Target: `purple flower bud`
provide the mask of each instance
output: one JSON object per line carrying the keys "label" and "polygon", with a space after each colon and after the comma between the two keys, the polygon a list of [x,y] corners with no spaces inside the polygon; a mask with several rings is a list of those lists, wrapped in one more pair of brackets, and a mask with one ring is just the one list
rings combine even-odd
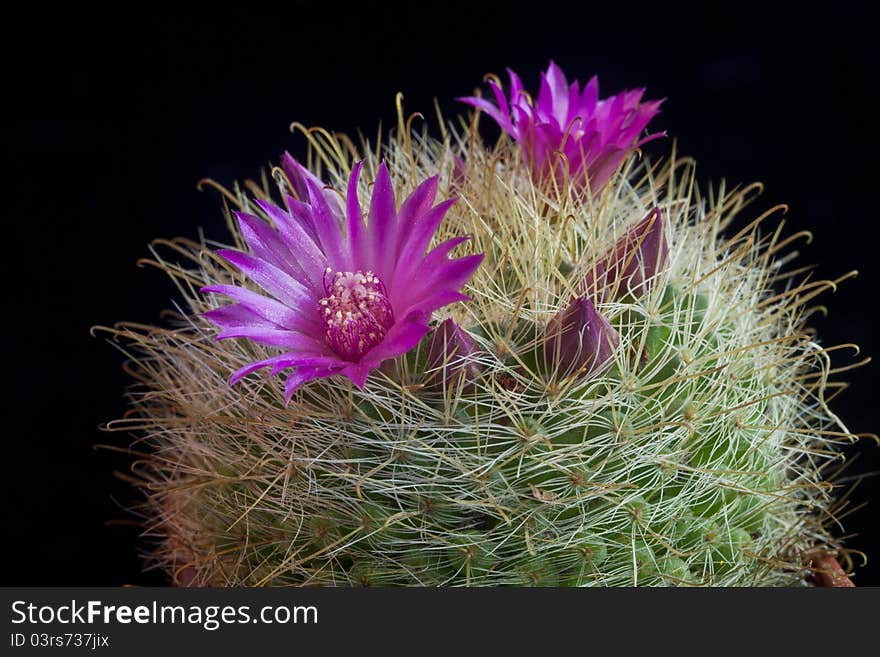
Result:
{"label": "purple flower bud", "polygon": [[453,168],[450,177],[450,187],[454,189],[462,189],[466,184],[468,176],[468,168],[463,159],[457,155],[453,155]]}
{"label": "purple flower bud", "polygon": [[545,362],[552,371],[564,375],[576,373],[580,376],[589,377],[604,371],[611,364],[614,351],[619,341],[618,333],[597,310],[587,297],[583,296],[574,300],[564,309],[556,314],[549,322],[545,332],[544,351]]}
{"label": "purple flower bud", "polygon": [[463,376],[465,387],[479,378],[482,368],[472,357],[478,350],[478,345],[466,330],[457,325],[452,319],[447,319],[433,330],[428,339],[426,360],[428,369],[433,371],[428,386],[439,388],[444,386],[448,389],[457,388]]}
{"label": "purple flower bud", "polygon": [[608,253],[604,255],[586,275],[584,284],[587,294],[604,301],[631,292],[638,295],[647,293],[665,267],[668,257],[668,245],[665,235],[663,218],[659,208],[653,208],[646,217],[622,236]]}

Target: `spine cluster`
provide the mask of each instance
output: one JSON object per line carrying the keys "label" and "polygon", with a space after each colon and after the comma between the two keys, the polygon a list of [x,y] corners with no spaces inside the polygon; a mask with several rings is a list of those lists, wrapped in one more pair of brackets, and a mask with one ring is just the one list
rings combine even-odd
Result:
{"label": "spine cluster", "polygon": [[[273,352],[240,339],[215,342],[211,324],[201,316],[219,303],[198,291],[202,286],[241,281],[208,243],[181,239],[156,245],[153,262],[175,280],[186,303],[172,327],[117,326],[111,333],[132,358],[131,415],[110,427],[139,435],[136,475],[146,497],[143,509],[152,562],[183,585],[783,585],[803,581],[814,555],[838,547],[828,530],[835,510],[828,479],[840,446],[855,439],[826,405],[835,392],[829,355],[805,326],[815,296],[840,281],[799,281],[785,269],[792,243],[767,211],[748,224],[740,219],[755,197],[755,187],[698,193],[692,164],[672,154],[666,162],[647,165],[634,156],[623,162],[600,195],[535,183],[512,141],[485,146],[474,125],[444,126],[440,141],[402,124],[388,143],[376,146],[309,130],[311,170],[342,190],[356,160],[373,174],[384,159],[396,189],[412,190],[425,176],[439,174],[441,190],[458,197],[436,239],[470,235],[459,249],[487,255],[464,291],[472,300],[436,312],[432,330],[415,349],[380,366],[361,389],[340,376],[316,380],[296,391],[288,405],[269,374],[247,376],[230,389],[229,374]],[[231,210],[248,211],[272,223],[258,203],[291,186],[279,173],[272,181],[223,191],[235,245],[243,246]],[[335,275],[329,304],[346,305],[377,323],[379,285],[345,273]]]}

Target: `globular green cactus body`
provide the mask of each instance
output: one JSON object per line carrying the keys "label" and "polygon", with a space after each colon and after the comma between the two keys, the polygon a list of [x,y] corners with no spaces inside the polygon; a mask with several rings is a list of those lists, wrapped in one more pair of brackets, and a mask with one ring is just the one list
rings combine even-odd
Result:
{"label": "globular green cactus body", "polygon": [[[753,197],[754,188],[699,197],[690,163],[671,157],[665,165],[649,166],[632,157],[598,196],[535,186],[511,141],[486,148],[473,129],[463,127],[439,141],[403,128],[383,147],[358,150],[345,139],[310,132],[314,170],[335,189],[343,189],[354,159],[366,156],[365,172],[375,172],[379,154],[388,164],[396,190],[410,191],[425,176],[440,174],[441,193],[459,198],[436,239],[461,233],[472,238],[458,249],[487,255],[465,291],[472,299],[435,314],[435,325],[451,317],[470,339],[455,365],[428,356],[428,341],[373,373],[362,391],[340,376],[308,383],[286,405],[278,380],[256,374],[229,388],[230,372],[272,351],[246,341],[215,342],[210,324],[199,315],[216,304],[195,291],[204,284],[243,281],[202,243],[175,241],[175,259],[156,252],[156,262],[177,280],[189,306],[171,330],[121,326],[116,334],[131,342],[139,386],[132,391],[134,415],[115,427],[139,432],[152,449],[137,470],[147,492],[155,561],[185,585],[780,585],[803,580],[811,551],[836,546],[825,527],[832,499],[822,474],[836,457],[835,444],[852,438],[825,404],[829,357],[804,328],[811,298],[829,284],[795,285],[782,268],[787,242],[777,228],[762,229],[766,215],[726,240],[721,234]],[[649,290],[598,298],[595,305],[619,336],[610,363],[599,372],[561,372],[542,352],[549,321],[578,294],[599,257],[656,206],[670,244],[668,258]],[[259,214],[251,199],[272,194],[266,183],[228,194],[228,202]]]}

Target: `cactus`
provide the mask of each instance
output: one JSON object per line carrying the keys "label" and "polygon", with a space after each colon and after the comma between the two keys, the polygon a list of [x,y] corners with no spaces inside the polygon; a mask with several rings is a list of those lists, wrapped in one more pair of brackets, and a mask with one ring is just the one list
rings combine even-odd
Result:
{"label": "cactus", "polygon": [[[306,129],[310,167],[273,169],[271,176],[228,190],[209,180],[223,195],[233,248],[248,251],[235,210],[276,225],[266,203],[289,193],[308,200],[305,177],[323,180],[328,205],[336,205],[352,179],[363,203],[384,161],[392,187],[401,199],[429,176],[438,175],[438,198],[458,198],[438,228],[434,244],[464,234],[471,238],[455,252],[486,255],[463,290],[471,298],[434,311],[429,331],[414,348],[382,363],[360,386],[340,375],[312,380],[291,392],[268,372],[253,372],[229,386],[230,374],[279,352],[247,339],[219,340],[211,316],[224,302],[204,286],[253,285],[205,240],[167,240],[152,246],[152,262],[174,279],[183,301],[173,321],[162,326],[117,325],[110,332],[132,362],[131,413],[110,428],[138,434],[141,455],[133,471],[143,492],[150,564],[163,569],[180,585],[282,585],[475,586],[790,585],[805,581],[815,555],[842,548],[829,530],[835,503],[828,476],[839,456],[838,446],[856,439],[828,407],[831,348],[820,347],[806,326],[814,297],[842,281],[796,281],[799,272],[785,270],[793,240],[778,227],[764,228],[779,208],[766,211],[730,237],[722,235],[753,201],[760,186],[698,192],[693,163],[672,152],[659,163],[629,152],[599,190],[575,184],[575,175],[534,176],[514,139],[485,144],[474,119],[441,124],[439,139],[426,127],[416,130],[400,109],[399,124],[380,145]],[[358,161],[364,161],[361,178],[350,176]]]}

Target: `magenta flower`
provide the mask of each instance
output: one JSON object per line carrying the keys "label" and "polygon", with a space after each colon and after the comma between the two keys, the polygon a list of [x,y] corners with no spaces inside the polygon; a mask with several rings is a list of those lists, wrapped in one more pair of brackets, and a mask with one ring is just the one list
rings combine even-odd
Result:
{"label": "magenta flower", "polygon": [[263,200],[256,202],[275,224],[275,229],[258,217],[241,212],[236,215],[250,253],[224,249],[217,252],[266,292],[266,296],[240,286],[210,285],[201,291],[225,295],[237,302],[209,311],[204,315],[222,329],[216,339],[241,338],[284,350],[276,356],[246,365],[231,376],[230,385],[259,368],[272,367],[271,375],[293,368],[286,380],[285,395],[288,402],[298,386],[313,379],[342,374],[362,388],[369,373],[384,361],[411,350],[425,336],[433,310],[469,298],[459,291],[483,259],[482,253],[451,260],[447,255],[467,237],[453,237],[426,253],[428,245],[454,199],[433,206],[437,188],[436,176],[425,181],[396,209],[390,177],[384,163],[380,165],[372,193],[368,221],[365,225],[356,191],[362,163],[355,165],[349,183],[344,211],[330,203],[318,181],[302,168],[285,161],[291,181],[308,198],[308,203],[287,196],[287,211]]}
{"label": "magenta flower", "polygon": [[614,351],[619,341],[619,336],[613,327],[597,310],[587,297],[583,296],[575,299],[565,308],[557,313],[549,322],[545,331],[544,350],[545,361],[552,371],[563,375],[576,374],[580,376],[587,377],[599,374],[611,365]]}
{"label": "magenta flower", "polygon": [[625,158],[637,147],[666,133],[656,133],[640,138],[642,132],[653,117],[658,114],[662,100],[641,102],[645,89],[630,90],[602,100],[598,96],[598,79],[594,76],[581,91],[577,81],[569,85],[561,69],[553,61],[541,76],[541,84],[536,105],[524,90],[519,77],[510,68],[510,97],[509,104],[498,82],[489,81],[498,106],[482,98],[468,97],[459,100],[483,111],[496,121],[501,129],[517,141],[535,180],[541,182],[553,178],[561,186],[566,176],[578,187],[588,186],[594,195],[599,193]]}
{"label": "magenta flower", "polygon": [[665,235],[663,217],[659,208],[653,208],[641,221],[626,232],[586,275],[584,283],[586,291],[594,298],[604,300],[630,293],[641,295],[647,293],[665,268],[668,257],[668,243]]}

